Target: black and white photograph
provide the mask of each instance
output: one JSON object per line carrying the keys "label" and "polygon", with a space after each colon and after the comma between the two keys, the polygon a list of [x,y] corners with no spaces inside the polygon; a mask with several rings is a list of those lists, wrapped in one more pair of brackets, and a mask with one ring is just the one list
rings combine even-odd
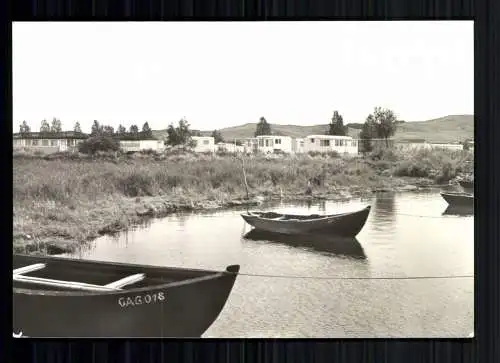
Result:
{"label": "black and white photograph", "polygon": [[474,39],[473,21],[296,21],[236,22],[16,22],[12,23],[13,257],[13,338],[168,338],[465,338],[474,336]]}

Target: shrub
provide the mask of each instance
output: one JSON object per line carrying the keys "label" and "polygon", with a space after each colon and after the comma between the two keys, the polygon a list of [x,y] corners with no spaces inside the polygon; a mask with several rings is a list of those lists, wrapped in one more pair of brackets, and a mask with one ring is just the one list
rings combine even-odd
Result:
{"label": "shrub", "polygon": [[97,137],[92,137],[82,142],[78,146],[78,151],[84,154],[89,154],[93,155],[100,151],[108,152],[111,151],[119,151],[120,147],[118,140],[107,136],[95,136]]}

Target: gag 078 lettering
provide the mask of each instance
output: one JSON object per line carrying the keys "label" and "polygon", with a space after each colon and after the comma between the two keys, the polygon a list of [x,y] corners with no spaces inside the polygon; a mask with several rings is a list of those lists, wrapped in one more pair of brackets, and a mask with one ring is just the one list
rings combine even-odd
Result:
{"label": "gag 078 lettering", "polygon": [[128,307],[132,307],[145,304],[153,304],[164,301],[165,297],[164,292],[160,292],[156,293],[137,295],[133,297],[121,297],[117,300],[120,307],[124,308]]}

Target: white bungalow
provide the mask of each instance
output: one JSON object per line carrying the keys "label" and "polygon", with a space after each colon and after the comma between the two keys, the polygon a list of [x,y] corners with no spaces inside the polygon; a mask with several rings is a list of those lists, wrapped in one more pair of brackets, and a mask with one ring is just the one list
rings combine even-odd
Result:
{"label": "white bungalow", "polygon": [[49,133],[32,132],[23,134],[17,133],[13,135],[13,149],[16,150],[24,149],[34,151],[38,151],[47,154],[65,151],[74,151],[77,149],[77,145],[89,137],[87,134],[81,133],[76,133],[72,131],[65,131],[67,132]]}
{"label": "white bungalow", "polygon": [[194,148],[192,149],[196,152],[215,152],[215,141],[214,137],[210,136],[193,136],[192,139],[194,143]]}
{"label": "white bungalow", "polygon": [[430,145],[432,149],[443,149],[455,151],[463,150],[463,145],[459,143],[431,143]]}
{"label": "white bungalow", "polygon": [[244,152],[245,148],[241,145],[238,145],[235,143],[220,142],[216,144],[216,151],[219,152],[235,153],[239,153]]}
{"label": "white bungalow", "polygon": [[358,141],[349,136],[325,135],[310,135],[305,138],[304,147],[304,152],[330,152],[334,151],[343,154],[350,154],[354,155],[358,154]]}
{"label": "white bungalow", "polygon": [[292,138],[288,136],[268,135],[261,135],[257,136],[258,144],[258,151],[266,153],[271,153],[277,151],[281,151],[287,153],[292,153]]}
{"label": "white bungalow", "polygon": [[304,151],[305,139],[303,138],[296,138],[292,139],[292,152],[297,153],[303,153]]}
{"label": "white bungalow", "polygon": [[242,143],[244,150],[245,153],[254,153],[258,151],[258,139],[256,138],[247,138],[243,140],[240,140]]}
{"label": "white bungalow", "polygon": [[119,140],[120,148],[125,152],[136,152],[148,150],[152,150],[157,152],[161,152],[165,150],[165,145],[163,140],[150,139],[148,140]]}

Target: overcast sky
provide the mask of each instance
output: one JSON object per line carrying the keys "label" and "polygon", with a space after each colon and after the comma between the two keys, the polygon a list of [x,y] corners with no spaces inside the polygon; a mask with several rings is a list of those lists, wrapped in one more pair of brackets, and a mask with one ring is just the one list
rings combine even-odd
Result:
{"label": "overcast sky", "polygon": [[34,131],[38,131],[42,119],[60,118],[64,129],[72,129],[75,121],[80,121],[83,131],[89,131],[93,119],[117,127],[121,122],[128,128],[133,122],[141,127],[146,120],[153,129],[163,129],[184,116],[195,129],[211,130],[257,121],[262,115],[271,123],[306,125],[328,123],[334,110],[339,110],[346,122],[362,122],[375,106],[392,108],[400,119],[418,121],[454,114],[473,114],[473,21],[410,22],[387,22],[203,22],[166,23],[162,22],[66,23],[34,22],[13,24],[13,128],[16,133],[22,120],[26,120]]}

